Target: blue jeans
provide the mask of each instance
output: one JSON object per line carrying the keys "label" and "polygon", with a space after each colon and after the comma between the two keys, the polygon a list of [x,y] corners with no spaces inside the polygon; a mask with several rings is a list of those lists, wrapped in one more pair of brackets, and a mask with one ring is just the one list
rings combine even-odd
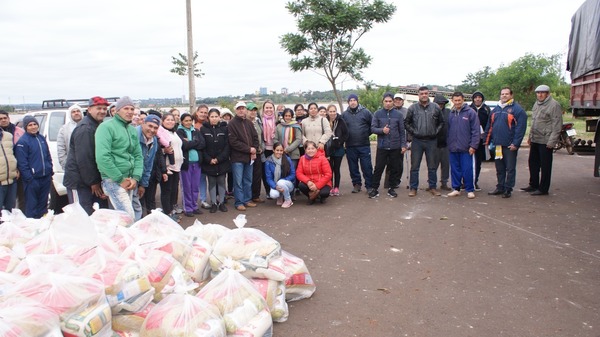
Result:
{"label": "blue jeans", "polygon": [[369,190],[372,186],[372,178],[373,170],[371,156],[371,150],[370,146],[362,146],[358,147],[350,147],[346,148],[347,160],[349,168],[351,179],[353,185],[361,185],[361,177],[359,169],[359,161],[360,163],[360,167],[363,173],[364,181],[365,181],[364,186]]}
{"label": "blue jeans", "polygon": [[[277,181],[276,186],[277,187],[283,188],[283,197],[285,201],[291,200],[291,194],[294,190],[294,183],[288,180],[282,179],[281,179]],[[270,197],[274,199],[280,198],[281,194],[281,193],[276,189],[270,189]]]}
{"label": "blue jeans", "polygon": [[16,180],[12,183],[7,185],[0,186],[0,210],[3,209],[11,211],[14,207],[15,209],[17,190],[17,185]]}
{"label": "blue jeans", "polygon": [[132,202],[133,194],[133,190],[127,191],[117,183],[110,179],[103,179],[101,184],[104,192],[109,198],[110,202],[115,210],[120,210],[126,212],[133,219],[135,219],[135,215]]}
{"label": "blue jeans", "polygon": [[518,150],[512,151],[507,147],[503,146],[502,149],[502,153],[503,159],[495,159],[495,164],[497,176],[497,189],[503,191],[508,192],[512,192],[515,184],[516,176],[516,166]]}
{"label": "blue jeans", "polygon": [[410,189],[417,190],[419,185],[419,171],[423,155],[425,152],[428,174],[428,182],[429,188],[434,189],[436,188],[437,180],[437,164],[436,166],[437,143],[437,139],[427,140],[414,138],[411,147],[411,157],[410,180]]}
{"label": "blue jeans", "polygon": [[143,210],[142,205],[140,199],[138,195],[138,187],[136,186],[137,187],[133,190],[132,197],[132,206],[135,214],[134,221],[137,221],[141,219],[143,214]]}
{"label": "blue jeans", "polygon": [[[238,206],[247,204],[251,200],[252,194],[252,183],[253,167],[249,163],[237,162],[231,162],[233,178],[235,204],[236,208]],[[254,165],[260,165],[260,162],[255,161]]]}

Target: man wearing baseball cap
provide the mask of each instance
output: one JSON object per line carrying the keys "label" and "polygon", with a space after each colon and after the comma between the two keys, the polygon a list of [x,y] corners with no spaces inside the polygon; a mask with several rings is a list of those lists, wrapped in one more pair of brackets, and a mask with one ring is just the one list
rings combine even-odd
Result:
{"label": "man wearing baseball cap", "polygon": [[537,99],[532,109],[532,122],[527,142],[530,146],[529,161],[529,167],[530,175],[529,186],[520,189],[529,193],[533,196],[548,195],[550,185],[553,157],[553,151],[555,146],[558,141],[562,127],[563,120],[562,115],[562,108],[558,102],[551,97],[549,85],[540,85],[535,90]]}
{"label": "man wearing baseball cap", "polygon": [[102,178],[102,188],[108,196],[111,203],[115,209],[124,211],[130,215],[132,219],[135,218],[134,210],[132,204],[133,193],[141,178],[143,170],[143,160],[142,153],[139,143],[137,132],[131,124],[135,109],[133,101],[127,96],[123,96],[116,103],[116,115],[110,120],[100,125],[95,135],[96,148],[95,153],[97,166]]}
{"label": "man wearing baseball cap", "polygon": [[257,148],[259,147],[258,134],[252,123],[246,118],[247,112],[246,102],[239,101],[235,106],[235,112],[236,116],[228,123],[230,155],[233,176],[234,190],[235,206],[238,211],[245,211],[247,207],[257,207],[256,203],[252,202],[252,183],[253,169],[252,165],[261,165],[261,162],[255,163],[257,156]]}
{"label": "man wearing baseball cap", "polygon": [[78,202],[90,216],[93,212],[93,204],[97,202],[100,208],[108,208],[108,204],[107,197],[102,190],[101,183],[102,179],[95,160],[95,134],[98,127],[103,121],[107,114],[107,108],[109,104],[106,99],[96,95],[89,100],[88,113],[77,125],[73,131],[68,145],[69,149],[65,166],[65,173],[63,181],[64,186],[67,187],[67,192],[70,203]]}

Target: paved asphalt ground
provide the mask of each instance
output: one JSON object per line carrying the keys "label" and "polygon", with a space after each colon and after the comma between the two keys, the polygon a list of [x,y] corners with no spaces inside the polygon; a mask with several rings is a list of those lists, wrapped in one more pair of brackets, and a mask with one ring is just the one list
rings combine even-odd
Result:
{"label": "paved asphalt ground", "polygon": [[[480,185],[484,189],[471,201],[464,194],[459,197],[434,197],[426,191],[426,172],[422,164],[420,189],[416,198],[407,197],[405,171],[398,199],[392,199],[380,188],[380,198],[370,200],[365,193],[352,194],[346,163],[342,166],[343,177],[340,197],[330,197],[325,204],[306,205],[305,197],[300,197],[290,209],[282,209],[269,201],[245,212],[249,226],[259,228],[280,242],[284,249],[304,259],[318,288],[312,298],[289,303],[290,315],[287,323],[275,323],[274,336],[447,336],[600,336],[600,180],[592,175],[593,156],[568,155],[564,149],[555,154],[552,185],[549,196],[531,196],[517,190],[528,183],[527,148],[519,150],[516,191],[510,199],[487,195],[487,191],[494,189],[496,177],[493,161],[484,163]],[[230,212],[200,215],[198,219],[204,223],[217,223],[233,227],[232,219],[240,213],[234,210],[230,200]],[[182,226],[190,225],[192,220],[185,217]]]}

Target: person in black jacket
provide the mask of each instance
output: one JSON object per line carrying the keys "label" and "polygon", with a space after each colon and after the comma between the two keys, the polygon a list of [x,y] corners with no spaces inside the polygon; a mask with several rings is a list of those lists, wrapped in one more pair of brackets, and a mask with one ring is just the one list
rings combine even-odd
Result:
{"label": "person in black jacket", "polygon": [[200,130],[200,132],[204,139],[206,145],[204,153],[202,157],[202,172],[208,177],[208,188],[212,204],[210,209],[210,213],[215,213],[218,209],[223,212],[228,212],[224,201],[226,190],[225,186],[226,180],[226,174],[230,171],[231,167],[229,156],[230,152],[229,147],[227,123],[220,120],[220,110],[213,108],[209,110],[208,121],[204,123]]}
{"label": "person in black jacket", "polygon": [[452,189],[448,186],[448,182],[450,175],[450,170],[449,151],[447,147],[448,123],[450,113],[450,109],[446,108],[446,104],[450,101],[441,94],[436,94],[434,98],[434,103],[438,104],[442,113],[444,123],[442,128],[438,134],[437,140],[436,165],[436,170],[439,166],[441,170],[441,190],[449,191]]}
{"label": "person in black jacket", "polygon": [[[489,107],[485,103],[485,97],[481,92],[477,91],[472,94],[472,101],[471,108],[476,111],[479,119],[480,125],[482,129],[486,127],[491,111]],[[480,175],[482,162],[485,161],[487,148],[484,144],[484,139],[485,138],[481,137],[479,146],[476,151],[475,157],[476,161],[475,180],[475,191],[479,191],[481,190],[478,184],[479,177]],[[493,161],[494,156],[490,156],[491,160]]]}
{"label": "person in black jacket", "polygon": [[93,212],[93,204],[97,202],[100,208],[108,208],[108,199],[102,190],[101,183],[102,179],[95,160],[95,135],[97,127],[103,121],[107,114],[107,108],[109,104],[104,98],[97,96],[89,99],[88,113],[76,127],[72,133],[69,144],[69,149],[66,162],[63,183],[67,188],[69,203],[78,202],[90,216]]}
{"label": "person in black jacket", "polygon": [[330,195],[335,196],[339,196],[339,190],[341,175],[340,169],[342,160],[345,153],[344,144],[348,138],[348,129],[345,122],[337,112],[337,107],[332,104],[327,107],[327,118],[330,122],[330,126],[333,132],[333,136],[331,138],[331,154],[329,159],[333,175],[333,188],[330,192]]}

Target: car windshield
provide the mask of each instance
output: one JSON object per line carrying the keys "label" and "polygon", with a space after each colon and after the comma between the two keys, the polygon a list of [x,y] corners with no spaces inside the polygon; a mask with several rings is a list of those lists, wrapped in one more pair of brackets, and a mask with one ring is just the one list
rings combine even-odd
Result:
{"label": "car windshield", "polygon": [[54,111],[50,116],[48,132],[47,136],[49,141],[57,141],[57,138],[60,128],[64,125],[66,112],[64,111]]}

